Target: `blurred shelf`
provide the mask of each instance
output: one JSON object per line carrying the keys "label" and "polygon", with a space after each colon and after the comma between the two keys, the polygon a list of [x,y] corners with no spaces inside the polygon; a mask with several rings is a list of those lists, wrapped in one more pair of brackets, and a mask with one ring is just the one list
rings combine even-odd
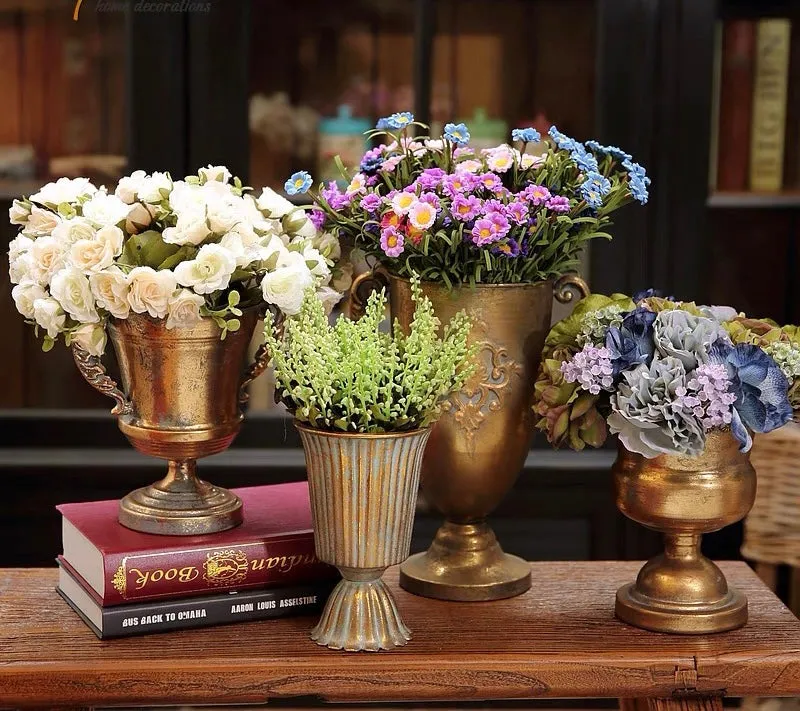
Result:
{"label": "blurred shelf", "polygon": [[800,208],[800,191],[786,191],[775,193],[743,192],[719,192],[710,194],[705,205],[710,208],[731,208],[754,209],[777,208],[787,209]]}

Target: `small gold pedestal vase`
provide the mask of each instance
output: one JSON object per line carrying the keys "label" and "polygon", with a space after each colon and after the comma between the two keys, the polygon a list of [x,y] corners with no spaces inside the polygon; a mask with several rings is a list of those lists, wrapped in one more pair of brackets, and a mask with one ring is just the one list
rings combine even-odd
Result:
{"label": "small gold pedestal vase", "polygon": [[[425,496],[446,518],[427,552],[413,555],[401,567],[400,583],[403,588],[417,594],[438,599],[462,601],[496,600],[521,594],[531,586],[530,567],[523,559],[504,553],[486,519],[514,485],[529,451],[533,432],[532,396],[543,345],[551,324],[553,297],[564,303],[571,301],[575,292],[585,295],[589,292],[584,282],[572,274],[551,283],[462,286],[449,292],[443,285],[422,282],[422,292],[431,300],[437,317],[445,324],[463,308],[474,321],[470,339],[477,348],[478,368],[468,383],[446,403],[442,417],[434,426],[423,464],[422,487]],[[406,330],[414,315],[410,281],[390,276],[392,314]]]}
{"label": "small gold pedestal vase", "polygon": [[164,320],[133,313],[126,319],[111,321],[108,326],[121,371],[122,391],[107,373],[100,359],[73,345],[74,360],[85,379],[100,392],[117,400],[112,413],[118,415],[118,425],[134,448],[145,454],[168,460],[168,473],[161,481],[128,494],[120,502],[118,521],[126,527],[142,532],[167,535],[195,535],[213,533],[234,527],[242,522],[242,502],[231,492],[198,479],[196,475],[196,459],[225,451],[239,431],[243,417],[241,406],[247,398],[243,387],[264,370],[269,362],[265,348],[260,349],[242,381],[242,371],[249,342],[259,319],[258,310],[252,309],[243,313],[240,329],[221,340],[219,327],[210,319],[204,319],[194,327],[166,329]]}
{"label": "small gold pedestal vase", "polygon": [[422,457],[431,430],[425,429],[405,433],[365,434],[332,433],[297,425],[305,450],[313,517],[316,553],[319,559],[337,567],[343,577],[329,597],[319,622],[310,637],[319,644],[333,649],[351,651],[378,651],[405,645],[411,638],[411,633],[400,617],[394,599],[381,577],[387,567],[402,562],[409,554]]}
{"label": "small gold pedestal vase", "polygon": [[636,582],[624,586],[616,593],[616,615],[627,623],[653,631],[683,634],[703,634],[721,632],[743,626],[747,620],[747,599],[741,592],[729,587],[721,570],[700,552],[701,534],[718,530],[743,518],[754,504],[757,477],[747,455],[739,451],[739,442],[727,431],[712,431],[707,434],[706,450],[699,456],[665,455],[650,459],[629,451],[620,443],[618,457],[613,467],[618,507],[626,516],[643,525],[664,534],[664,552],[648,561],[639,573]]}

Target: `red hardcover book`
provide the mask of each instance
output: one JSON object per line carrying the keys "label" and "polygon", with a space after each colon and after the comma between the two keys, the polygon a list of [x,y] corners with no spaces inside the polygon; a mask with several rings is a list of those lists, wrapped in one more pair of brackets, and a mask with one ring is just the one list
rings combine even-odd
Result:
{"label": "red hardcover book", "polygon": [[737,19],[725,22],[723,31],[719,113],[717,189],[721,191],[741,191],[748,190],[750,142],[756,38],[756,21]]}
{"label": "red hardcover book", "polygon": [[56,507],[62,515],[63,558],[96,593],[104,606],[171,597],[182,597],[258,587],[293,585],[336,577],[335,569],[320,562],[315,555],[307,482],[245,488],[236,490],[243,503],[243,525],[217,534],[198,536],[163,536],[137,532],[124,527],[117,522],[118,500],[67,504]]}

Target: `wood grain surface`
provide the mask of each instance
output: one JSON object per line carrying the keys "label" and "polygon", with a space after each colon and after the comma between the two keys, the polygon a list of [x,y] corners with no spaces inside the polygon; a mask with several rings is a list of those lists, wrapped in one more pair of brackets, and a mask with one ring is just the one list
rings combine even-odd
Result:
{"label": "wood grain surface", "polygon": [[391,652],[347,654],[319,647],[307,638],[314,618],[293,618],[100,642],[55,593],[56,570],[0,570],[0,706],[33,706],[252,703],[295,697],[333,701],[446,701],[559,697],[681,698],[698,694],[710,696],[800,696],[800,623],[742,562],[722,564],[729,581],[745,591],[750,600],[750,623],[743,629],[713,636],[687,637],[651,633],[625,625],[613,617],[614,590],[634,577],[639,565],[633,562],[532,563],[533,588],[523,596],[503,601],[480,603],[450,603],[416,597],[398,589],[396,569],[386,573],[403,615],[415,636],[408,646]]}

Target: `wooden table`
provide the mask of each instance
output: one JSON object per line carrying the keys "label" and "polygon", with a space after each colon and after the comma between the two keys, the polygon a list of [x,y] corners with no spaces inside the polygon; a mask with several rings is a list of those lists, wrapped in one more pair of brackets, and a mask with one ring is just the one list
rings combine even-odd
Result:
{"label": "wooden table", "polygon": [[[549,697],[610,697],[647,699],[651,709],[720,708],[722,696],[800,696],[800,623],[742,562],[722,565],[730,581],[745,591],[750,600],[750,624],[741,630],[705,637],[682,637],[645,632],[617,621],[612,613],[615,589],[635,576],[638,563],[594,562],[586,563],[532,563],[533,587],[525,596],[490,603],[448,603],[417,597],[398,589],[396,569],[386,573],[404,617],[416,636],[407,647],[389,652],[348,654],[320,648],[307,638],[313,619],[294,618],[100,642],[55,593],[56,570],[0,570],[0,706],[48,707],[167,704],[255,703],[294,697],[331,701],[449,701],[525,699]],[[636,709],[646,704],[629,700],[623,705]]]}

